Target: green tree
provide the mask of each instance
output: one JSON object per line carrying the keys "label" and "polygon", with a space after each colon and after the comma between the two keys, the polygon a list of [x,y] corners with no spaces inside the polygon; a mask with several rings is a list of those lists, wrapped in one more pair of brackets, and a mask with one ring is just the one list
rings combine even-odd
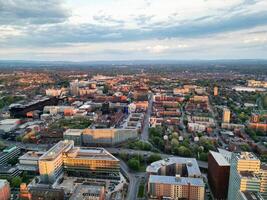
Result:
{"label": "green tree", "polygon": [[19,187],[22,182],[22,179],[19,177],[15,177],[13,178],[12,178],[11,182],[11,186],[17,188]]}
{"label": "green tree", "polygon": [[147,160],[148,163],[151,163],[162,159],[162,157],[158,154],[153,154],[149,156]]}
{"label": "green tree", "polygon": [[140,161],[139,160],[135,158],[131,158],[127,163],[130,169],[137,171],[140,169]]}

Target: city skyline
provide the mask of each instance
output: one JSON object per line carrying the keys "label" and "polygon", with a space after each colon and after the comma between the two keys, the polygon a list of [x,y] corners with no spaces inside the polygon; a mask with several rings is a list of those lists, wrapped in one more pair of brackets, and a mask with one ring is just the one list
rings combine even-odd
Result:
{"label": "city skyline", "polygon": [[97,1],[50,0],[44,2],[19,0],[21,1],[0,1],[0,18],[0,60],[42,60],[53,61],[57,60],[78,61],[107,60],[129,60],[164,59],[177,60],[206,59],[263,59],[266,55],[267,39],[266,35],[267,29],[267,2],[263,0],[251,0],[211,1],[205,0],[191,1],[178,1],[148,0],[123,0],[109,1],[105,0]]}

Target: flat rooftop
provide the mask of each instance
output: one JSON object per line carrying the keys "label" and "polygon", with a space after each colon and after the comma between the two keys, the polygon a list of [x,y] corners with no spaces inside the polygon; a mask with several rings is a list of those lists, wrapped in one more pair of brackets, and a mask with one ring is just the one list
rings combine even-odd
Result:
{"label": "flat rooftop", "polygon": [[81,185],[77,186],[77,187],[74,192],[70,198],[70,200],[81,200],[85,198],[87,196],[88,198],[88,194],[89,194],[93,196],[100,196],[102,190],[103,192],[104,188],[103,186],[91,185]]}
{"label": "flat rooftop", "polygon": [[168,176],[150,175],[149,179],[149,183],[159,183],[163,184],[180,185],[189,185],[189,184],[194,186],[205,187],[205,185],[202,178],[196,178],[182,177]]}
{"label": "flat rooftop", "polygon": [[165,166],[176,164],[179,165],[185,165],[187,170],[188,176],[201,176],[201,173],[197,162],[195,158],[191,158],[173,157],[169,157],[169,158],[162,160],[157,161],[152,163],[146,168],[146,172],[151,173],[158,173],[159,169]]}
{"label": "flat rooftop", "polygon": [[33,151],[28,151],[30,152],[27,152],[23,155],[19,157],[19,160],[37,160],[44,154],[46,153],[41,151],[37,152]]}
{"label": "flat rooftop", "polygon": [[54,159],[59,155],[65,150],[70,148],[74,146],[74,141],[70,140],[64,140],[59,142],[51,148],[44,154],[40,157],[40,160],[52,160]]}
{"label": "flat rooftop", "polygon": [[81,159],[80,158],[88,160],[110,160],[119,161],[119,160],[103,148],[84,148],[76,147],[65,153],[69,156],[68,157],[79,159]]}
{"label": "flat rooftop", "polygon": [[217,162],[219,166],[230,166],[229,162],[228,162],[222,154],[217,152],[211,151],[210,152],[210,153],[216,161]]}
{"label": "flat rooftop", "polygon": [[236,154],[237,158],[241,160],[260,160],[258,158],[254,153],[250,152],[243,152]]}

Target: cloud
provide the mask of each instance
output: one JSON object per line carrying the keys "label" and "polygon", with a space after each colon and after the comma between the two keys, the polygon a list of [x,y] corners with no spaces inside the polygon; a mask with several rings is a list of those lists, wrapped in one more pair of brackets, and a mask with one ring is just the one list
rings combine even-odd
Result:
{"label": "cloud", "polygon": [[61,0],[5,0],[0,0],[0,25],[14,25],[37,24],[48,24],[64,22],[70,15],[69,11],[64,7]]}

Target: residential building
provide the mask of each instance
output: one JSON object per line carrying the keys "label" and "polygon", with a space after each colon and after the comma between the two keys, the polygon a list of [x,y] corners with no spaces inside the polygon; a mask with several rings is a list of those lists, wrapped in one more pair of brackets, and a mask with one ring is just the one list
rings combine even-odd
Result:
{"label": "residential building", "polygon": [[159,199],[165,198],[172,199],[181,199],[200,200],[204,200],[205,189],[205,185],[202,178],[196,159],[192,158],[171,157],[166,159],[155,162],[148,166],[146,170],[149,176],[148,183],[148,194],[150,198]]}

